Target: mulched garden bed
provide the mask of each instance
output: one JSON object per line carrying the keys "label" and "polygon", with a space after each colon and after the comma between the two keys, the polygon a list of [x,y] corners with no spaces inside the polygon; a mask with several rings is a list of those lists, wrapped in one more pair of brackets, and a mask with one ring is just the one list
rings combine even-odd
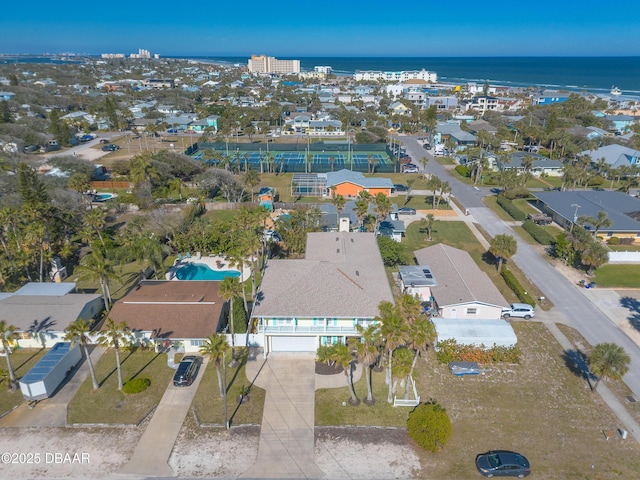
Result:
{"label": "mulched garden bed", "polygon": [[315,373],[322,375],[333,375],[337,374],[342,373],[344,369],[341,365],[330,366],[325,363],[321,362],[315,362]]}

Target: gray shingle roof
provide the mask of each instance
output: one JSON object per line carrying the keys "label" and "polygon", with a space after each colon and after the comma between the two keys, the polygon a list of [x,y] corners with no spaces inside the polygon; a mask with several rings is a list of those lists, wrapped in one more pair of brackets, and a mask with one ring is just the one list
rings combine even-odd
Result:
{"label": "gray shingle roof", "polygon": [[419,265],[428,265],[439,283],[431,289],[433,296],[440,307],[474,301],[505,307],[508,303],[501,294],[486,273],[481,270],[466,251],[442,244],[432,246],[421,249],[414,252]]}
{"label": "gray shingle roof", "polygon": [[599,229],[603,232],[640,232],[640,223],[632,218],[630,214],[638,214],[640,210],[640,200],[636,198],[621,192],[605,191],[549,191],[545,192],[531,192],[534,196],[544,203],[549,210],[572,222],[576,211],[575,205],[579,205],[577,216],[589,216],[597,218],[599,211],[605,211],[612,223],[610,227]]}
{"label": "gray shingle roof", "polygon": [[325,317],[334,318],[341,317],[366,318],[378,315],[378,306],[381,301],[393,301],[393,296],[388,282],[375,236],[371,233],[362,233],[341,232],[337,233],[310,233],[307,237],[306,259],[300,260],[270,260],[267,265],[262,283],[260,299],[255,306],[253,317]]}

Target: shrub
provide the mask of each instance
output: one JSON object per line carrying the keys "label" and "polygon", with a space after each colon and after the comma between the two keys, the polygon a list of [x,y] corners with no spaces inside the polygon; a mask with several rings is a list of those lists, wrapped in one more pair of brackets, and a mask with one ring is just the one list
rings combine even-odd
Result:
{"label": "shrub", "polygon": [[455,170],[460,176],[464,177],[468,177],[470,176],[470,172],[467,166],[459,165],[455,167]]}
{"label": "shrub", "polygon": [[483,345],[478,346],[474,345],[458,345],[454,339],[440,341],[436,346],[436,353],[437,359],[440,364],[446,364],[456,361],[463,361],[476,362],[482,364],[508,363],[515,364],[520,363],[521,351],[515,346],[508,347],[498,346],[494,344],[491,348],[487,348]]}
{"label": "shrub", "polygon": [[595,177],[590,178],[588,182],[588,186],[598,187],[602,185],[605,181],[604,177],[600,175],[593,176]]}
{"label": "shrub", "polygon": [[136,378],[128,381],[123,385],[122,391],[127,394],[136,394],[144,391],[149,387],[151,382],[148,378]]}
{"label": "shrub", "polygon": [[244,309],[244,304],[242,298],[235,298],[233,302],[234,324],[234,332],[237,334],[242,333],[246,333],[247,329],[247,318],[246,313]]}
{"label": "shrub", "polygon": [[511,200],[502,195],[498,195],[497,199],[497,203],[515,220],[520,221],[524,221],[526,218],[526,214],[513,204]]}
{"label": "shrub", "polygon": [[409,415],[407,422],[408,433],[414,441],[424,449],[436,452],[444,447],[452,434],[452,427],[450,419],[445,408],[439,405],[435,400],[430,403],[419,404]]}
{"label": "shrub", "polygon": [[609,238],[608,243],[610,245],[618,245],[620,242],[620,238],[618,237],[613,236]]}
{"label": "shrub", "polygon": [[507,284],[522,303],[526,303],[532,306],[535,306],[535,301],[524,289],[520,283],[513,274],[513,273],[503,266],[501,273],[501,275]]}
{"label": "shrub", "polygon": [[523,229],[529,233],[536,241],[542,245],[551,245],[555,242],[555,238],[548,231],[536,224],[530,220],[526,220],[522,225]]}
{"label": "shrub", "polygon": [[402,245],[389,237],[382,235],[377,238],[380,252],[385,266],[406,265],[410,263],[409,259]]}
{"label": "shrub", "polygon": [[512,200],[518,198],[526,198],[530,197],[530,191],[525,187],[517,187],[506,191],[501,195],[506,198]]}

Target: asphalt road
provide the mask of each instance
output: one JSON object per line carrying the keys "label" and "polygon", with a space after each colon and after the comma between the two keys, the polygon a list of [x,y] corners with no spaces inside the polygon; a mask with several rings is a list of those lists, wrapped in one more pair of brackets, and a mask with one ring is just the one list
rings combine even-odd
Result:
{"label": "asphalt road", "polygon": [[483,197],[492,193],[488,187],[478,188],[460,182],[426,150],[412,137],[400,137],[408,153],[421,170],[420,158],[427,156],[430,160],[426,167],[427,172],[435,175],[449,182],[452,188],[452,193],[484,229],[492,236],[505,233],[516,238],[518,245],[518,253],[511,259],[544,294],[565,317],[572,326],[592,345],[605,342],[611,342],[623,347],[631,358],[630,368],[624,380],[636,397],[640,397],[640,347],[625,334],[604,314],[578,290],[578,286],[572,284],[544,259],[508,225],[494,214],[483,202]]}

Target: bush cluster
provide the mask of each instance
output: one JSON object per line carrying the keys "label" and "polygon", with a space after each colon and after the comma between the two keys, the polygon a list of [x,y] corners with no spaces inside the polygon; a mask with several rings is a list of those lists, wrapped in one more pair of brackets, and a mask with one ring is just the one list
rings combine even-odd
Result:
{"label": "bush cluster", "polygon": [[437,357],[439,364],[446,364],[456,361],[463,361],[476,362],[482,364],[487,364],[508,363],[515,364],[520,363],[521,352],[517,346],[507,347],[493,345],[490,349],[483,345],[479,346],[471,345],[458,345],[454,339],[440,341],[436,346]]}
{"label": "bush cluster", "polygon": [[524,221],[526,218],[526,214],[513,204],[511,200],[502,195],[498,195],[497,199],[497,203],[513,218],[518,221]]}
{"label": "bush cluster", "polygon": [[505,282],[518,298],[520,302],[535,306],[535,301],[524,289],[520,283],[513,274],[507,268],[503,266],[501,273],[501,275],[505,281]]}
{"label": "bush cluster", "polygon": [[526,187],[522,187],[511,188],[500,195],[510,200],[518,198],[526,198],[530,197],[530,191]]}
{"label": "bush cluster", "polygon": [[552,245],[555,241],[555,237],[546,230],[532,221],[530,220],[526,220],[522,225],[523,229],[529,233],[536,241],[542,245]]}
{"label": "bush cluster", "polygon": [[136,394],[144,391],[149,387],[151,382],[148,378],[136,378],[128,381],[123,385],[122,391],[127,394]]}
{"label": "bush cluster", "polygon": [[618,245],[620,242],[620,238],[615,236],[613,236],[608,239],[608,244],[611,245]]}
{"label": "bush cluster", "polygon": [[524,289],[518,280],[512,272],[503,266],[501,273],[501,275],[505,281],[505,282],[514,293],[517,297],[520,302],[535,306],[535,301]]}
{"label": "bush cluster", "polygon": [[455,167],[455,171],[461,176],[464,177],[470,177],[470,172],[467,166],[459,165]]}
{"label": "bush cluster", "polygon": [[436,452],[444,447],[452,434],[452,427],[450,419],[445,408],[439,405],[435,400],[429,403],[424,403],[417,406],[410,413],[407,420],[407,425],[408,433],[415,442],[423,448],[432,452]]}

